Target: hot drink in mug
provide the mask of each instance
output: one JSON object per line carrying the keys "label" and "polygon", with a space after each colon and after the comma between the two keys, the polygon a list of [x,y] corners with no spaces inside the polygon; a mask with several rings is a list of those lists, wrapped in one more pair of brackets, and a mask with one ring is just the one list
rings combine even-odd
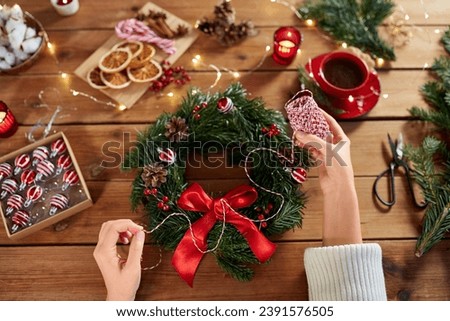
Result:
{"label": "hot drink in mug", "polygon": [[360,90],[366,85],[369,78],[369,71],[367,66],[363,60],[350,52],[337,52],[329,53],[321,62],[319,70],[319,76],[317,80],[322,90],[328,94],[340,98],[346,98],[350,95],[357,95]]}

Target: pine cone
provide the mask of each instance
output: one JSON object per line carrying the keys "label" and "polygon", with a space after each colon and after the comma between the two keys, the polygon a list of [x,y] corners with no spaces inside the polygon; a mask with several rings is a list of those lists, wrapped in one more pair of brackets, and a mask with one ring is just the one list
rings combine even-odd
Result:
{"label": "pine cone", "polygon": [[170,141],[176,141],[176,142],[184,140],[188,137],[188,126],[186,125],[186,121],[184,118],[173,116],[165,125],[166,130],[165,135]]}
{"label": "pine cone", "polygon": [[144,166],[141,176],[142,180],[143,180],[146,187],[159,187],[159,186],[167,181],[166,177],[168,173],[164,166],[158,163],[153,163],[155,164],[149,164]]}
{"label": "pine cone", "polygon": [[227,1],[225,0],[219,5],[215,6],[214,10],[215,20],[218,21],[222,21],[227,24],[229,25],[235,22],[235,9],[231,6],[231,1]]}
{"label": "pine cone", "polygon": [[209,20],[206,18],[203,19],[197,22],[196,27],[198,29],[202,32],[208,35],[210,35],[214,34],[215,24],[214,22]]}

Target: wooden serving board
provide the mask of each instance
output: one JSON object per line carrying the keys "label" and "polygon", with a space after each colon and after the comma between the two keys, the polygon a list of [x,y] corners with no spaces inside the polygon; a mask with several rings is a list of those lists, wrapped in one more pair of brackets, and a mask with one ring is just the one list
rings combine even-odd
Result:
{"label": "wooden serving board", "polygon": [[[188,33],[182,37],[175,39],[175,43],[176,53],[169,55],[164,52],[155,45],[156,53],[152,59],[161,62],[165,60],[172,64],[191,46],[198,36],[197,30],[191,25],[185,21],[156,5],[149,2],[142,7],[139,12],[146,14],[149,10],[158,11],[162,11],[167,15],[167,24],[173,28],[180,24],[186,26],[188,29]],[[148,89],[151,83],[132,83],[127,88],[121,89],[105,89],[100,91],[116,101],[118,104],[122,104],[129,108],[131,108],[144,94]],[[113,35],[86,60],[75,70],[75,74],[87,82],[87,75],[89,71],[97,66],[102,56],[107,52],[116,44],[123,40],[114,35]]]}

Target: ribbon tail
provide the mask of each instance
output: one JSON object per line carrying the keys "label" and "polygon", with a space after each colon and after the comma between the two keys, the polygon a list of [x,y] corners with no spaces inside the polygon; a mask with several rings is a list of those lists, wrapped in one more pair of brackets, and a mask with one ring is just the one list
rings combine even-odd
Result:
{"label": "ribbon tail", "polygon": [[191,287],[193,287],[193,281],[199,265],[205,253],[201,252],[207,250],[207,239],[209,231],[212,229],[215,223],[215,217],[213,212],[209,212],[192,224],[192,235],[190,229],[187,230],[177,247],[172,258],[172,264],[183,280]]}
{"label": "ribbon tail", "polygon": [[192,235],[188,229],[180,242],[177,247],[172,258],[172,264],[182,279],[192,288],[195,274],[202,259],[205,253],[200,252],[195,246],[192,240]]}
{"label": "ribbon tail", "polygon": [[258,260],[262,263],[264,263],[269,260],[274,253],[276,249],[276,245],[264,236],[264,234],[256,227],[254,223],[244,218],[234,211],[230,210],[227,217],[229,223],[233,224],[244,237],[247,241],[250,248]]}
{"label": "ribbon tail", "polygon": [[269,260],[274,253],[276,249],[276,245],[265,237],[262,233],[258,231],[255,226],[255,230],[259,233],[255,233],[253,230],[251,231],[246,230],[246,232],[241,232],[246,239],[251,249],[257,258],[262,264]]}

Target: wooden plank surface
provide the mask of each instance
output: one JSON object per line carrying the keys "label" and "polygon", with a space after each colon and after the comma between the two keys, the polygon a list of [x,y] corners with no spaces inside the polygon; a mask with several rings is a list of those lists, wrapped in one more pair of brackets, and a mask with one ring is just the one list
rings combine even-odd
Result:
{"label": "wooden plank surface", "polygon": [[[99,229],[103,222],[110,219],[128,218],[138,222],[146,223],[147,219],[142,211],[131,212],[128,198],[131,187],[131,181],[91,181],[87,184],[94,202],[94,206],[65,220],[61,223],[37,232],[26,238],[12,242],[6,236],[3,223],[0,227],[0,245],[16,245],[57,244],[63,239],[65,244],[93,244],[97,241]],[[396,205],[390,209],[379,205],[372,197],[373,177],[363,177],[355,179],[359,199],[363,237],[368,240],[414,238],[418,237],[419,227],[423,211],[413,208],[409,194],[406,181],[400,177],[396,179],[397,194],[398,200]],[[302,187],[309,199],[304,215],[303,228],[294,230],[273,238],[274,240],[291,241],[322,240],[322,203],[323,199],[317,178],[312,178]],[[216,180],[191,180],[199,183],[210,193],[224,193],[232,188],[249,182],[243,179],[222,179],[219,186]],[[381,195],[387,195],[387,186],[380,184],[380,191]]]}
{"label": "wooden plank surface", "polygon": [[[137,132],[145,129],[148,125],[101,125],[75,125],[66,127],[62,126],[53,126],[54,131],[63,130],[70,142],[86,180],[129,179],[133,176],[118,170],[124,155],[133,149]],[[387,132],[394,138],[402,131],[406,143],[415,144],[419,143],[427,129],[422,123],[411,121],[383,121],[361,122],[354,121],[341,123],[352,142],[352,146],[357,146],[352,151],[353,166],[357,176],[376,176],[386,168],[391,157],[387,142]],[[27,144],[25,134],[31,127],[21,126],[17,134],[2,143],[2,154],[7,153]],[[205,171],[200,174],[205,178],[212,178],[217,177],[221,178],[242,177],[242,172],[235,174],[233,170],[217,171]],[[314,170],[311,175],[315,176]]]}
{"label": "wooden plank surface", "polygon": [[[56,13],[50,4],[43,5],[38,2],[26,0],[15,0],[19,4],[24,5],[27,10],[31,12],[49,29],[71,30],[75,26],[81,29],[113,28],[117,21],[131,17],[148,0],[127,0],[126,3],[119,1],[108,2],[107,8],[103,2],[87,1],[81,4],[79,12],[74,16],[62,19]],[[300,23],[295,15],[286,6],[268,1],[254,0],[244,1],[236,0],[232,2],[237,12],[236,20],[251,20],[258,26],[274,26],[294,24]],[[409,23],[416,25],[436,24],[445,25],[449,22],[448,13],[450,9],[450,5],[447,1],[433,0],[427,0],[422,7],[419,1],[400,0],[396,2],[400,11],[407,13],[410,17]],[[213,6],[217,4],[217,0],[203,0],[199,2],[187,0],[168,1],[164,0],[153,0],[154,3],[178,15],[183,19],[193,24],[204,16],[212,16]],[[295,6],[303,1],[287,1]]]}
{"label": "wooden plank surface", "polygon": [[[24,76],[22,77],[0,77],[0,88],[2,88],[2,99],[7,102],[14,110],[16,117],[21,124],[34,125],[39,118],[50,118],[58,102],[56,98],[47,99],[50,109],[32,107],[38,103],[38,95],[40,91],[52,92],[53,88],[58,90],[61,102],[62,112],[54,123],[59,124],[124,123],[151,123],[163,112],[173,112],[177,109],[189,86],[180,87],[170,86],[162,96],[151,92],[146,93],[136,104],[133,108],[124,112],[119,112],[111,107],[96,103],[89,99],[79,96],[75,97],[67,90],[71,88],[81,91],[104,101],[112,100],[73,76],[69,77],[70,87],[66,86],[59,76],[39,76],[39,82],[35,76]],[[361,118],[361,120],[382,119],[402,119],[410,117],[408,110],[414,105],[427,106],[423,101],[419,93],[418,88],[431,78],[427,71],[417,70],[402,70],[394,73],[390,71],[380,71],[379,75],[382,89],[382,96],[373,110]],[[262,97],[268,108],[282,110],[285,103],[293,93],[297,92],[300,88],[296,71],[285,71],[274,74],[262,71],[251,73],[243,73],[239,81],[244,85],[251,97]],[[192,80],[191,84],[205,90],[214,82],[216,75],[210,72],[191,72]],[[230,75],[224,74],[222,79],[217,86],[217,90],[223,90],[229,82],[234,80]],[[25,95],[20,94],[21,88],[30,88],[29,92]],[[269,76],[273,78],[273,82],[266,82]],[[172,92],[174,97],[167,96],[167,92]],[[141,117],[144,112],[146,117]]]}
{"label": "wooden plank surface", "polygon": [[[214,64],[220,67],[235,68],[239,70],[250,70],[256,67],[264,55],[266,46],[271,46],[273,34],[277,27],[261,27],[258,36],[248,38],[242,42],[242,46],[222,47],[213,39],[202,34],[198,38],[182,57],[175,64],[184,66],[190,70],[194,69],[192,59],[195,55],[200,54],[205,65],[199,65],[194,68],[200,71],[205,70],[214,71],[207,64]],[[47,51],[38,59],[39,63],[34,64],[27,72],[27,74],[40,74],[57,73],[61,71],[71,73],[105,42],[114,34],[114,30],[72,30],[66,31],[57,30],[48,32],[50,42],[54,44],[55,55],[59,63],[55,63],[55,58]],[[445,53],[444,49],[439,43],[442,33],[436,34],[435,29],[443,31],[445,27],[429,26],[412,29],[412,39],[409,44],[396,49],[397,61],[385,65],[384,68],[410,68],[423,69],[426,63],[430,66],[434,58]],[[302,51],[290,66],[281,66],[275,63],[269,56],[259,69],[263,70],[295,70],[298,66],[307,64],[309,58],[337,49],[336,45],[315,28],[301,27],[300,29],[303,34],[304,40],[301,46]],[[90,39],[88,43],[84,41]]]}
{"label": "wooden plank surface", "polygon": [[[250,282],[239,282],[225,275],[219,268],[211,255],[206,256],[201,263],[194,282],[194,288],[189,288],[177,275],[170,263],[171,253],[162,252],[162,263],[154,270],[143,272],[141,284],[136,300],[294,300],[307,300],[307,287],[303,264],[303,256],[305,248],[319,246],[318,242],[278,243],[277,251],[268,265],[255,266],[255,278]],[[103,281],[99,271],[92,257],[94,246],[36,246],[32,247],[0,247],[2,262],[0,266],[0,300],[86,300],[103,300],[106,296]],[[383,259],[388,299],[393,300],[449,300],[448,267],[450,263],[448,252],[450,241],[446,240],[420,260],[410,253],[414,245],[414,241],[379,241],[383,251]],[[152,267],[159,259],[159,251],[153,247],[145,247],[144,264]],[[30,257],[34,257],[32,261],[26,264]]]}
{"label": "wooden plank surface", "polygon": [[[154,122],[162,112],[174,112],[189,88],[171,86],[161,94],[146,92],[130,111],[121,112],[82,96],[72,96],[70,88],[107,102],[111,100],[74,75],[74,70],[112,35],[115,24],[120,20],[132,17],[148,0],[81,1],[80,12],[70,17],[58,16],[48,1],[16,0],[43,23],[55,48],[55,56],[45,53],[28,71],[16,76],[0,76],[0,96],[13,110],[20,124],[17,134],[6,140],[0,140],[0,156],[26,145],[25,135],[39,119],[47,121],[58,104],[63,108],[52,131],[64,131],[72,145],[95,204],[87,210],[15,243],[8,239],[0,223],[0,300],[104,300],[105,288],[92,254],[101,224],[110,219],[129,218],[139,222],[147,221],[142,212],[131,213],[128,199],[133,173],[123,173],[117,168],[124,154],[131,148],[137,132]],[[409,44],[396,49],[397,61],[383,65],[378,71],[383,92],[378,104],[371,112],[361,118],[340,122],[352,142],[352,156],[361,214],[361,224],[364,241],[379,243],[383,249],[383,263],[389,300],[450,300],[449,257],[450,239],[446,239],[419,260],[414,255],[414,246],[420,231],[423,212],[412,206],[405,179],[400,172],[396,178],[397,204],[390,209],[377,205],[372,194],[372,185],[376,175],[386,168],[390,157],[387,144],[387,132],[396,137],[401,131],[407,143],[418,144],[430,128],[410,118],[408,109],[415,105],[426,106],[419,92],[419,86],[431,79],[428,70],[434,58],[445,53],[438,41],[449,24],[450,1],[430,0],[423,1],[397,0],[397,9],[411,17],[408,21],[412,34]],[[258,35],[231,47],[223,47],[211,38],[201,35],[176,64],[184,66],[192,77],[191,85],[207,90],[217,77],[215,71],[207,66],[213,64],[224,70],[221,79],[211,91],[224,89],[235,79],[223,69],[235,69],[251,97],[263,97],[267,107],[282,111],[285,101],[298,90],[297,67],[306,64],[310,58],[337,48],[319,29],[304,26],[287,7],[270,1],[251,0],[247,1],[234,0],[238,19],[251,19],[259,31]],[[302,227],[273,238],[279,247],[270,264],[256,267],[256,278],[248,283],[237,282],[222,272],[210,255],[201,264],[193,290],[186,286],[170,266],[171,253],[164,252],[161,265],[152,271],[145,272],[137,299],[146,300],[307,300],[307,288],[302,257],[306,248],[320,245],[322,234],[322,198],[316,170],[312,169],[303,188],[309,197]],[[304,36],[301,53],[290,66],[275,65],[269,53],[259,69],[253,70],[263,58],[267,44],[271,45],[274,29],[287,24],[298,26]],[[241,168],[210,170],[204,167],[188,170],[187,181],[199,181],[209,192],[223,192],[246,181]],[[186,0],[172,1],[156,0],[153,2],[192,24],[202,17],[211,15],[217,0]],[[158,260],[159,250],[147,242],[144,265],[152,265]],[[194,66],[191,59],[199,53],[204,64]],[[387,196],[387,185],[381,183],[381,193]],[[39,102],[37,98],[41,91],[46,101]],[[48,107],[37,108],[38,103],[48,103]],[[380,27],[380,33],[386,34],[386,25]],[[61,72],[67,73],[69,77],[62,79]]]}

